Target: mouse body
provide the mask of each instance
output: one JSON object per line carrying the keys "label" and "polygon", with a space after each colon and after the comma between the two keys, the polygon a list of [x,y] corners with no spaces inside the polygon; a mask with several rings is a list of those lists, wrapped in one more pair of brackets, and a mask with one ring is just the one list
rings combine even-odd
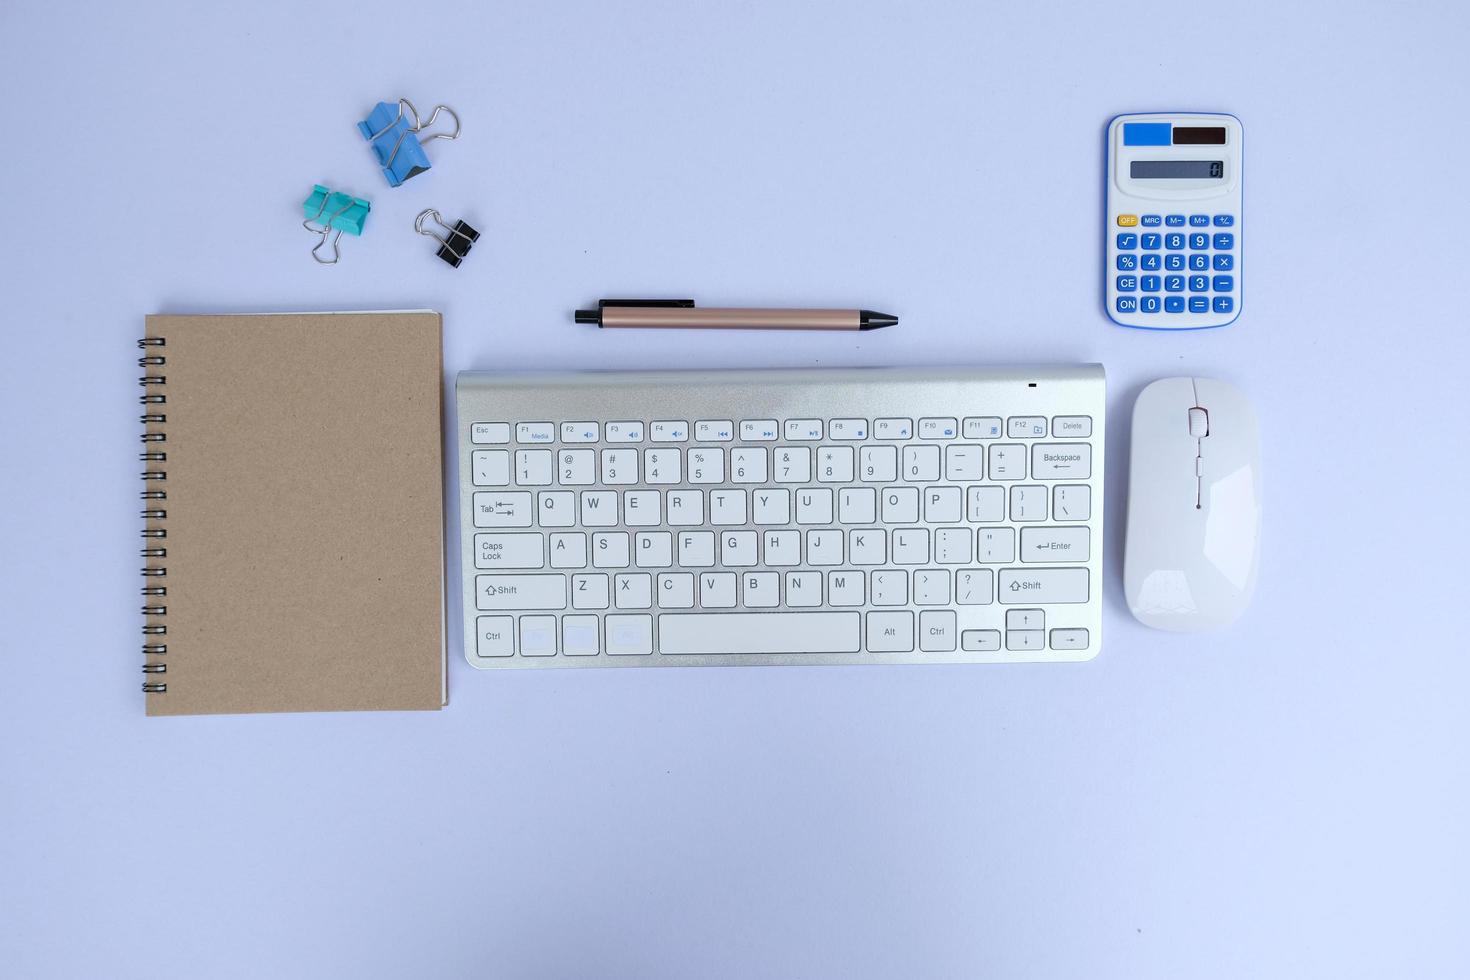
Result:
{"label": "mouse body", "polygon": [[1258,566],[1261,522],[1261,477],[1259,429],[1254,411],[1246,396],[1233,386],[1217,380],[1185,377],[1161,379],[1147,386],[1138,397],[1133,411],[1124,576],[1128,605],[1140,623],[1163,630],[1191,632],[1227,626],[1244,612],[1254,589]]}

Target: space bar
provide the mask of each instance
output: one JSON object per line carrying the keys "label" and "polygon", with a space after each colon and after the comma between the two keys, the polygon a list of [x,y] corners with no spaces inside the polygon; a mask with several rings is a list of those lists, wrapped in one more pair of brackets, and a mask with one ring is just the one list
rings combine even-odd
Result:
{"label": "space bar", "polygon": [[772,613],[727,613],[663,614],[658,617],[659,648],[663,655],[734,654],[790,654],[857,653],[860,648],[860,615],[856,612],[776,612]]}

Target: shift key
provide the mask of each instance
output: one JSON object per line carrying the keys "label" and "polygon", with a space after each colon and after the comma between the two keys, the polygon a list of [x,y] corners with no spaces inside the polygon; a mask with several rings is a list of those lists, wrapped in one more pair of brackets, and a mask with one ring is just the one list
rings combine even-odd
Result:
{"label": "shift key", "polygon": [[999,602],[1004,604],[1086,603],[1089,596],[1089,570],[1085,568],[1007,568],[999,572]]}
{"label": "shift key", "polygon": [[478,610],[528,610],[561,609],[567,606],[566,577],[559,574],[511,575],[485,574],[476,576],[476,602]]}

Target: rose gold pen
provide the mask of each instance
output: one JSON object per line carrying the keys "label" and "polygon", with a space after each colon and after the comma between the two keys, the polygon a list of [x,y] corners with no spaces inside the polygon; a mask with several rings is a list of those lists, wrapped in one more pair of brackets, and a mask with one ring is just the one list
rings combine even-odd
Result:
{"label": "rose gold pen", "polygon": [[866,331],[898,324],[898,317],[868,310],[850,309],[794,309],[696,308],[693,300],[638,300],[604,299],[599,302],[598,309],[575,310],[575,323],[595,324],[603,328],[655,328]]}

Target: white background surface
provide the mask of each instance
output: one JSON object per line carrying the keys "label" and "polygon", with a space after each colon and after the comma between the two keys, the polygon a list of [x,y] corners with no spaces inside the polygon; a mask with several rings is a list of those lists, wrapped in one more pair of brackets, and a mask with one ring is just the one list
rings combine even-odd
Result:
{"label": "white background surface", "polygon": [[[1451,977],[1469,973],[1465,443],[1467,8],[1461,4],[585,4],[91,5],[10,1],[0,8],[0,85],[10,109],[0,206],[5,350],[1,600],[6,679],[0,686],[0,972],[8,976],[1000,977]],[[450,707],[439,714],[144,719],[138,672],[136,347],[145,312],[432,307],[446,313],[446,385],[459,369],[1103,361],[1110,377],[1107,621],[1101,658],[1081,666],[474,672],[461,657],[457,599],[450,609]],[[1128,409],[1147,380],[1190,372],[1231,380],[1253,395],[1265,428],[1267,517],[1260,592],[1246,618],[1224,633],[1183,639],[1138,627],[1121,602]],[[1115,112],[1173,108],[1233,111],[1246,126],[1245,312],[1226,330],[1167,336],[1113,327],[1100,310],[1102,131]],[[690,295],[709,305],[858,304],[903,315],[901,327],[860,337],[602,333],[569,325],[570,310],[604,295]],[[403,96],[460,110],[464,138],[430,145],[434,170],[390,191],[353,126],[374,101]],[[373,199],[367,232],[333,269],[312,263],[298,203],[318,180]],[[410,221],[426,205],[472,221],[485,235],[459,271],[439,263]]]}

